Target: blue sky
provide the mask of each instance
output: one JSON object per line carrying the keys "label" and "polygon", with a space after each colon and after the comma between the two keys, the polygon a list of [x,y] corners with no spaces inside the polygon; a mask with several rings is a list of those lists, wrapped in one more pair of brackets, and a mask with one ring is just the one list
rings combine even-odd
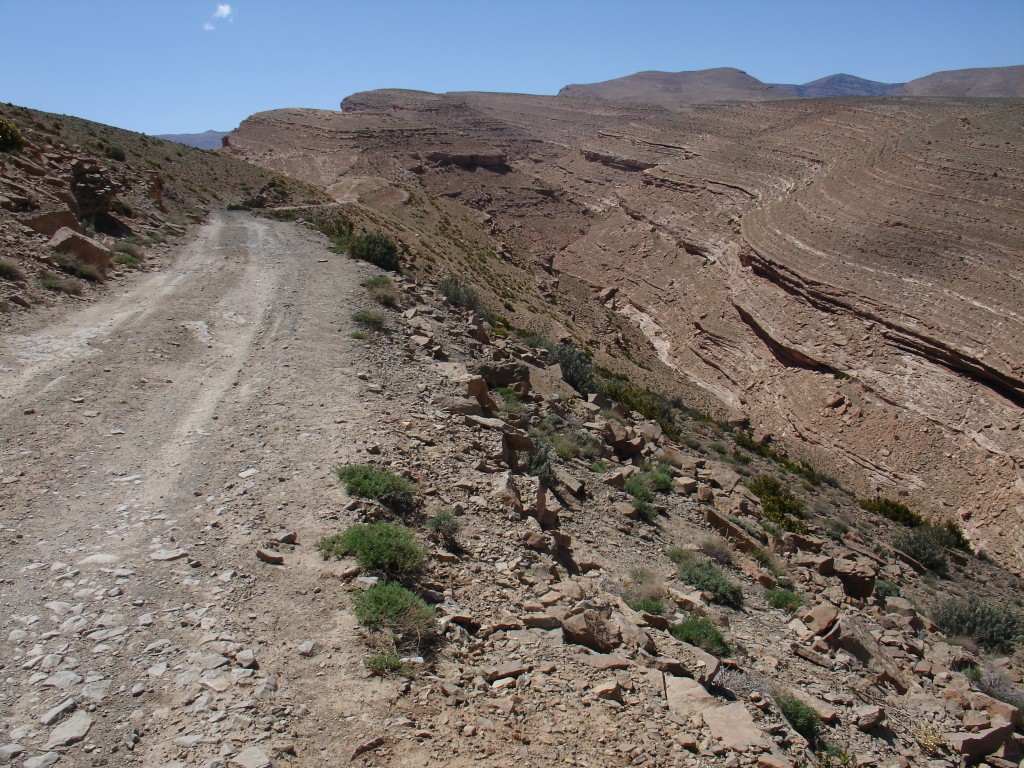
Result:
{"label": "blue sky", "polygon": [[647,69],[677,71],[734,65],[767,82],[802,83],[839,71],[888,82],[901,82],[939,70],[1024,64],[1024,0],[701,0],[505,0],[233,0],[229,3],[183,0],[0,0],[5,66],[0,81],[0,101],[81,117],[149,133],[228,130],[254,111],[293,106],[335,109],[346,94],[375,88],[398,87],[436,91],[483,90],[553,94],[564,84],[599,81]]}

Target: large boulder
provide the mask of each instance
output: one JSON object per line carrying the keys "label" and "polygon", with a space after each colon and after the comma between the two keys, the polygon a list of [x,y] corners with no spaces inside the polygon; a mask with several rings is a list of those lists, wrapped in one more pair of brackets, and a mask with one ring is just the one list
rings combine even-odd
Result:
{"label": "large boulder", "polygon": [[71,210],[65,208],[35,215],[24,220],[24,224],[35,231],[50,237],[54,236],[60,229],[65,228],[84,235],[84,230],[77,218]]}
{"label": "large boulder", "polygon": [[80,263],[92,265],[105,271],[109,267],[113,255],[111,251],[100,243],[67,227],[62,227],[57,231],[49,242],[49,246],[59,252],[74,256]]}

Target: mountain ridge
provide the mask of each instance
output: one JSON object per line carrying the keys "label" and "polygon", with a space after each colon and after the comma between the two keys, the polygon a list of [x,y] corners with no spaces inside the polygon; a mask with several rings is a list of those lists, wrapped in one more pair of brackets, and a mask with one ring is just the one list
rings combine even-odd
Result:
{"label": "mountain ridge", "polygon": [[647,71],[595,83],[566,85],[558,92],[559,96],[583,97],[654,104],[674,110],[684,105],[733,101],[755,102],[791,99],[845,97],[919,95],[954,97],[1024,97],[1024,66],[1004,67],[979,68],[938,72],[904,83],[887,83],[869,80],[845,73],[837,73],[802,84],[765,83],[740,69],[729,67],[677,72]]}

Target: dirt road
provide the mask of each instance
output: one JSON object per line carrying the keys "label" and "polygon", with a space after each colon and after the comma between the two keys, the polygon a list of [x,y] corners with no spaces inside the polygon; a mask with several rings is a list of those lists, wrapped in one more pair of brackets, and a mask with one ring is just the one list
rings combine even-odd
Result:
{"label": "dirt road", "polygon": [[[139,275],[104,299],[27,333],[0,338],[0,563],[2,620],[0,718],[0,761],[29,765],[263,765],[272,758],[310,766],[349,753],[385,725],[398,686],[366,677],[340,581],[326,577],[313,545],[317,537],[343,525],[345,497],[330,470],[391,421],[387,393],[377,395],[357,373],[367,371],[390,392],[414,391],[411,380],[388,381],[390,349],[351,339],[350,312],[368,304],[361,282],[374,268],[328,252],[321,238],[298,227],[237,214],[219,214],[178,251],[168,269]],[[283,552],[285,566],[267,565],[255,557],[260,546]],[[282,528],[297,532],[299,546],[273,543]]]}

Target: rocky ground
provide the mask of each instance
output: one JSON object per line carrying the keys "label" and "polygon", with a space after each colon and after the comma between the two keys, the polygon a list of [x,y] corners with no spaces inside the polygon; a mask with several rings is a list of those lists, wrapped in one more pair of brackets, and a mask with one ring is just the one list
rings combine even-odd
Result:
{"label": "rocky ground", "polygon": [[1024,573],[1024,441],[1020,425],[1024,372],[1021,356],[1020,191],[1024,176],[1019,105],[1011,100],[907,98],[831,99],[688,107],[674,114],[654,106],[577,98],[474,93],[440,94],[391,90],[346,97],[342,112],[291,109],[255,114],[230,135],[227,152],[323,186],[370,222],[390,230],[406,244],[418,275],[460,274],[473,282],[492,308],[518,327],[573,336],[600,364],[650,382],[721,418],[741,419],[865,495],[876,493],[907,499],[936,519],[958,521],[975,545]]}
{"label": "rocky ground", "polygon": [[[869,766],[956,766],[964,757],[1002,767],[1020,762],[1019,712],[982,692],[964,673],[974,666],[1020,685],[1022,659],[950,644],[926,615],[943,595],[975,596],[1013,606],[1021,583],[994,564],[953,552],[949,579],[941,579],[891,547],[901,527],[860,510],[842,490],[803,482],[764,456],[725,453],[713,447],[717,426],[696,425],[676,442],[638,412],[569,390],[543,350],[497,334],[479,318],[449,305],[434,287],[397,276],[398,308],[378,308],[360,283],[380,270],[332,252],[320,236],[298,225],[219,213],[149,271],[125,276],[72,312],[15,316],[0,344],[1,606],[7,617],[0,654],[1,761],[19,765],[269,766],[343,764],[367,765],[794,766],[810,761]],[[359,522],[382,519],[407,524],[431,554],[415,587],[439,612],[440,637],[406,676],[374,677],[364,664],[374,645],[353,614],[353,599],[380,575],[318,556],[317,540]],[[406,475],[418,489],[415,509],[404,513],[345,493],[334,468],[363,462]],[[813,511],[801,535],[768,526],[750,478],[764,472],[782,478]],[[667,551],[714,554],[744,599],[730,608],[679,576]],[[545,423],[589,446],[590,456],[555,458],[546,488],[520,466],[544,439]],[[816,756],[775,703],[789,689],[817,712],[835,757]],[[623,488],[630,477],[660,459],[672,489],[655,494],[652,523],[641,519]],[[668,629],[694,615],[706,617],[730,643],[721,658],[675,637]],[[445,508],[461,523],[456,545],[440,546],[423,523]],[[804,602],[794,613],[769,607],[766,591],[783,579]],[[665,601],[661,614],[630,608],[639,584]],[[369,331],[351,319],[356,310],[383,312],[383,327]]]}

